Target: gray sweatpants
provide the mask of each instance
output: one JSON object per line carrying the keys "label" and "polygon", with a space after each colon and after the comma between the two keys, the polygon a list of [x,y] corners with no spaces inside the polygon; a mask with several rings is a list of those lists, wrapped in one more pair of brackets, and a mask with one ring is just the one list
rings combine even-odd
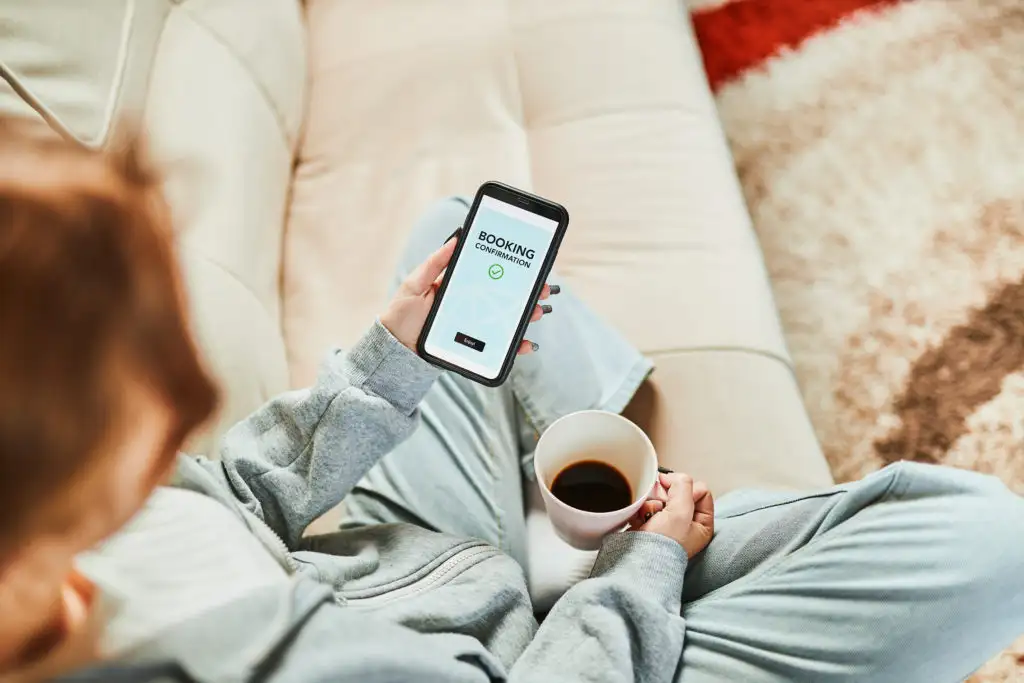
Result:
{"label": "gray sweatpants", "polygon": [[[961,680],[1024,631],[1024,502],[994,478],[941,467],[901,462],[862,480],[815,493],[735,492],[718,501],[715,539],[687,568],[683,596],[686,638],[678,679],[683,683],[722,681],[883,681],[928,683]],[[552,300],[556,313],[531,326],[528,337],[540,344],[541,352],[518,359],[509,382],[499,389],[486,388],[452,374],[444,375],[424,401],[422,424],[412,437],[384,459],[347,498],[350,524],[402,522],[492,542],[527,567],[523,479],[537,434],[562,414],[591,407],[620,412],[650,369],[648,361],[565,290]],[[454,198],[436,205],[416,228],[398,272],[403,273],[417,265],[463,222],[467,202]]]}

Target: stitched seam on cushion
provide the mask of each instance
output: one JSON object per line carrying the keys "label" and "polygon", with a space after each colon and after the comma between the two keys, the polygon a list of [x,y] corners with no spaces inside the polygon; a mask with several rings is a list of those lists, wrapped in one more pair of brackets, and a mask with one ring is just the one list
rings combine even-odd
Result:
{"label": "stitched seam on cushion", "polygon": [[94,148],[101,145],[109,134],[114,122],[114,113],[121,98],[121,91],[127,67],[127,54],[132,32],[132,19],[135,13],[136,1],[130,0],[122,22],[120,34],[120,46],[117,58],[117,65],[104,110],[98,133],[87,139],[80,136],[70,129],[54,111],[40,99],[17,73],[4,62],[0,60],[0,78],[7,82],[22,101],[35,111],[51,129],[66,139],[85,147]]}
{"label": "stitched seam on cushion", "polygon": [[63,137],[84,146],[84,142],[74,134],[46,104],[42,102],[15,72],[5,62],[0,62],[0,76],[24,102],[40,116],[46,124]]}
{"label": "stitched seam on cushion", "polygon": [[125,76],[128,69],[128,55],[134,27],[133,21],[137,10],[137,0],[129,0],[128,7],[125,13],[122,25],[116,71],[111,86],[104,113],[103,121],[99,133],[89,144],[94,146],[103,142],[109,135],[114,125],[115,113],[122,98]]}
{"label": "stitched seam on cushion", "polygon": [[523,141],[531,187],[533,184],[534,173],[532,161],[533,157],[530,141],[529,126],[527,120],[523,86],[515,35],[515,27],[513,26],[510,0],[505,0],[504,4],[506,21],[506,26],[515,78],[517,99],[519,103],[519,121],[523,137]]}
{"label": "stitched seam on cushion", "polygon": [[789,358],[772,351],[739,346],[717,346],[713,345],[682,348],[671,348],[648,351],[644,354],[655,359],[659,356],[680,355],[705,352],[716,353],[739,353],[760,356],[782,363],[792,373],[794,369]]}
{"label": "stitched seam on cushion", "polygon": [[186,15],[195,26],[199,28],[223,48],[233,59],[236,64],[248,75],[249,79],[273,114],[274,118],[278,125],[280,135],[291,155],[296,142],[289,137],[283,113],[268,90],[263,82],[230,43],[214,30],[199,20],[195,13],[187,8],[188,3],[184,2],[178,5],[179,11]]}
{"label": "stitched seam on cushion", "polygon": [[[208,264],[218,271],[225,275],[251,297],[264,312],[270,320],[275,320],[275,317],[263,302],[252,287],[246,283],[236,274],[231,270],[219,262],[208,256],[203,254],[179,241],[178,246],[180,252],[189,254],[198,261]],[[280,332],[280,320],[276,324]]]}
{"label": "stitched seam on cushion", "polygon": [[688,113],[700,112],[698,110],[679,103],[667,103],[642,106],[626,106],[614,108],[590,110],[570,117],[553,117],[547,120],[541,119],[535,122],[538,127],[554,128],[578,122],[607,117],[669,112]]}

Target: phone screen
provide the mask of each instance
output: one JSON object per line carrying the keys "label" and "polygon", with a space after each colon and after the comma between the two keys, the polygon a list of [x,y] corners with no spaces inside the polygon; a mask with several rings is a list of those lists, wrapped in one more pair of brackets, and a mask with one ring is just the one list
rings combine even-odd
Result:
{"label": "phone screen", "polygon": [[496,379],[518,331],[521,315],[526,308],[557,231],[558,222],[490,196],[483,195],[473,220],[463,237],[464,243],[423,346],[427,353],[488,379]]}

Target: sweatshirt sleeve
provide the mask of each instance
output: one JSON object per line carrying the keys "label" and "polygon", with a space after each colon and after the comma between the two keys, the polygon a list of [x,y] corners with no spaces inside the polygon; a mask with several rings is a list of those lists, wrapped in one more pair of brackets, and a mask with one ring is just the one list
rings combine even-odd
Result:
{"label": "sweatshirt sleeve", "polygon": [[590,577],[573,587],[557,602],[528,648],[512,669],[509,683],[551,682],[607,682],[670,683],[676,679],[683,648],[685,626],[681,613],[681,597],[687,558],[682,546],[668,537],[646,532],[626,532],[610,535],[604,542]]}
{"label": "sweatshirt sleeve", "polygon": [[418,405],[440,372],[403,345],[378,321],[349,351],[334,350],[325,361],[314,386],[280,395],[231,428],[222,441],[219,461],[202,463],[209,469],[222,469],[217,478],[224,477],[232,493],[240,503],[267,523],[293,549],[310,523],[340,502],[362,476],[383,456],[411,434],[418,420]]}

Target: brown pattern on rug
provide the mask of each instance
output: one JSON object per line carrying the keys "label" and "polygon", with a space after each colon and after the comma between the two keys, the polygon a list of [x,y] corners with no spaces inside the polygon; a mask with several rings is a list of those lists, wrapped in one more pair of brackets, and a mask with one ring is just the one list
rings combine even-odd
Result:
{"label": "brown pattern on rug", "polygon": [[717,97],[769,270],[798,375],[810,413],[837,478],[859,478],[887,461],[874,448],[901,425],[894,407],[915,362],[1005,286],[1024,277],[1024,243],[1018,223],[1024,188],[1024,165],[1018,161],[1016,141],[1024,141],[1024,98],[1006,96],[1024,90],[1024,20],[1016,0],[952,0],[943,3],[909,2],[885,12],[863,15],[825,36],[812,38],[797,52],[779,55],[766,67],[724,87]]}
{"label": "brown pattern on rug", "polygon": [[984,474],[998,476],[1020,495],[1024,495],[1024,416],[1021,412],[1021,407],[1024,403],[1024,371],[1019,371],[1004,378],[998,395],[975,411],[966,421],[966,431],[943,456],[942,464],[971,469]]}
{"label": "brown pattern on rug", "polygon": [[[875,283],[864,287],[866,306],[860,322],[842,338],[831,393],[831,409],[838,419],[830,427],[834,440],[825,447],[838,477],[854,479],[888,462],[904,458],[938,462],[955,439],[964,434],[963,420],[998,393],[1001,380],[1021,366],[1004,354],[1024,347],[1024,336],[1012,337],[1021,330],[1003,298],[1019,292],[1024,270],[1024,200],[995,200],[966,213],[971,204],[959,197],[957,217],[951,216],[941,228],[920,226],[919,234],[930,236],[930,243],[905,252],[888,272],[874,272]],[[934,383],[913,389],[917,380],[935,375],[938,382],[953,372],[958,380],[970,371],[963,363],[980,352],[975,347],[986,334],[1004,345],[988,350],[1001,366],[979,368],[988,380],[988,392],[971,397],[962,395],[977,378],[970,377],[968,383],[949,382],[940,412],[930,412]],[[922,454],[915,450],[930,438],[941,440],[941,434],[949,434],[945,446],[937,447],[934,440]]]}
{"label": "brown pattern on rug", "polygon": [[895,434],[875,443],[876,449],[882,458],[890,462],[906,459],[939,463],[956,440],[968,431],[967,419],[978,407],[999,395],[1006,376],[1024,366],[1024,281],[1005,286],[984,308],[973,313],[968,323],[955,327],[937,347],[930,349],[914,363],[904,391],[895,401],[895,412],[902,424]]}

